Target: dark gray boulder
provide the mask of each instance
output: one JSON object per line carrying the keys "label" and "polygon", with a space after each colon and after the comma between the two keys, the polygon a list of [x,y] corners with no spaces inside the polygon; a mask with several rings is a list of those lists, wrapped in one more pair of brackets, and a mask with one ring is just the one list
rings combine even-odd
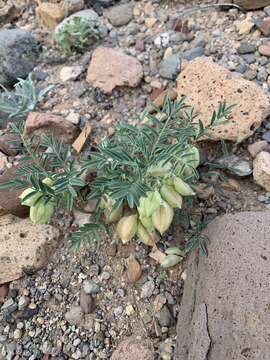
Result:
{"label": "dark gray boulder", "polygon": [[270,314],[270,211],[266,212],[246,212],[222,216],[213,221],[205,231],[209,238],[208,248],[209,254],[208,258],[203,257],[194,252],[188,261],[187,274],[182,302],[178,319],[177,336],[177,345],[175,355],[175,360],[268,360],[270,355],[270,332],[269,328]]}
{"label": "dark gray boulder", "polygon": [[0,30],[0,84],[4,86],[11,86],[16,83],[18,78],[25,78],[32,70],[36,64],[38,59],[39,51],[38,45],[33,36],[29,33],[20,29],[10,29],[6,30]]}

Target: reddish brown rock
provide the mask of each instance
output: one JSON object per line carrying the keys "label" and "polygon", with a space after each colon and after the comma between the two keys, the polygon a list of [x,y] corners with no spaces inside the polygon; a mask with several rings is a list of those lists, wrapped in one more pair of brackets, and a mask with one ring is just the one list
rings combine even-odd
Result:
{"label": "reddish brown rock", "polygon": [[[11,188],[9,189],[4,189],[0,190],[0,208],[2,208],[2,213],[9,213],[19,217],[24,218],[28,216],[29,214],[29,207],[25,206],[22,206],[19,197],[23,190],[15,190]],[[18,166],[14,166],[11,168],[6,170],[3,175],[0,176],[0,183],[3,183],[8,182],[16,177],[16,172],[20,166],[21,165],[16,165]]]}
{"label": "reddish brown rock", "polygon": [[147,339],[144,337],[131,336],[125,340],[120,343],[117,348],[112,355],[111,359],[114,360],[153,360],[155,359],[155,355],[152,343]]}
{"label": "reddish brown rock", "polygon": [[14,156],[18,154],[18,150],[16,148],[18,140],[18,138],[16,135],[10,134],[5,134],[0,136],[0,151],[6,155],[9,156]]}
{"label": "reddish brown rock", "polygon": [[253,171],[253,175],[255,182],[269,192],[270,192],[270,153],[263,151],[258,154],[253,163],[253,167],[254,167]]}
{"label": "reddish brown rock", "polygon": [[24,133],[25,136],[31,137],[33,136],[34,138],[42,136],[44,134],[50,135],[67,144],[71,144],[76,138],[78,134],[78,131],[76,127],[61,116],[55,115],[51,113],[45,113],[31,112],[28,116],[25,124]]}
{"label": "reddish brown rock", "polygon": [[270,57],[270,43],[265,43],[267,44],[260,45],[258,49],[259,53],[264,56],[269,57]]}
{"label": "reddish brown rock", "polygon": [[229,140],[237,142],[241,142],[253,134],[253,133],[270,113],[270,105],[269,98],[259,86],[252,82],[244,79],[241,75],[233,75],[231,72],[215,63],[211,60],[205,57],[201,57],[194,60],[182,71],[177,80],[177,86],[178,96],[186,95],[188,103],[194,107],[200,114],[199,119],[207,126],[210,122],[213,111],[218,110],[220,102],[226,102],[227,105],[235,104],[230,119],[227,124],[219,125],[214,128],[211,132],[214,140]]}
{"label": "reddish brown rock", "polygon": [[98,47],[93,53],[87,75],[87,81],[92,85],[99,88],[109,95],[116,86],[121,86],[137,87],[143,76],[143,68],[139,61],[133,57],[125,54],[119,50],[103,47]]}
{"label": "reddish brown rock", "polygon": [[134,283],[138,281],[140,279],[142,272],[140,263],[139,263],[133,255],[131,255],[127,260],[127,272],[126,270],[127,279],[130,283]]}
{"label": "reddish brown rock", "polygon": [[246,212],[218,217],[210,224],[204,233],[207,237],[208,257],[201,256],[198,251],[193,251],[187,263],[187,277],[178,318],[177,337],[177,343],[174,360],[256,360],[267,360],[269,356],[269,338],[267,329],[269,325],[269,304],[270,244],[269,238],[270,230],[270,211],[265,212]]}
{"label": "reddish brown rock", "polygon": [[9,287],[8,284],[4,284],[0,286],[0,307],[1,305],[4,301],[6,297],[7,296],[9,291]]}
{"label": "reddish brown rock", "polygon": [[57,25],[64,19],[65,15],[65,11],[63,7],[58,4],[57,4],[46,2],[42,3],[40,3],[38,7],[36,9],[36,14],[39,24],[46,27],[50,30],[54,30]]}

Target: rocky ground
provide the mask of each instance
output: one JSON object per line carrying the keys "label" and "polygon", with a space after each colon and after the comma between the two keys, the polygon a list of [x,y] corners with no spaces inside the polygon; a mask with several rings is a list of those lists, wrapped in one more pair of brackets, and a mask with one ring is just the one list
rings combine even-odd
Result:
{"label": "rocky ground", "polygon": [[[230,102],[238,104],[238,109],[230,127],[214,134],[217,139],[226,140],[230,156],[224,161],[221,143],[215,142],[201,144],[202,162],[199,171],[202,179],[198,192],[199,197],[195,211],[212,216],[244,210],[264,210],[270,208],[270,107],[267,95],[270,87],[270,16],[270,6],[257,10],[247,12],[235,7],[206,7],[214,1],[189,1],[186,5],[180,1],[162,1],[156,0],[114,3],[110,0],[96,1],[65,1],[65,13],[56,1],[53,9],[42,4],[28,2],[21,5],[2,2],[7,15],[0,17],[0,60],[3,55],[1,32],[16,26],[31,33],[42,48],[42,53],[32,73],[38,87],[54,84],[54,88],[41,103],[37,114],[30,114],[27,120],[27,130],[30,134],[50,126],[66,142],[72,142],[87,123],[91,123],[91,131],[85,151],[106,135],[112,135],[117,121],[137,122],[134,115],[142,112],[149,101],[158,101],[162,93],[170,88],[172,99],[184,93],[202,114],[202,120],[208,122],[208,112],[224,97]],[[139,244],[119,245],[112,239],[103,239],[90,250],[85,246],[74,252],[67,248],[67,236],[53,236],[61,239],[53,254],[45,259],[46,266],[39,270],[23,266],[24,277],[0,286],[0,359],[122,359],[128,359],[127,355],[112,355],[116,347],[128,336],[149,338],[152,346],[143,345],[144,359],[172,359],[176,338],[176,321],[186,276],[184,264],[165,272],[149,255],[149,248]],[[65,16],[86,9],[93,9],[89,16],[97,16],[104,37],[81,53],[67,56],[55,45],[51,31]],[[16,165],[20,157],[8,146],[6,133],[3,129],[0,138],[0,173],[7,177],[6,169]],[[74,225],[83,223],[89,215],[76,210],[72,216],[60,213],[53,223],[65,234]],[[184,231],[191,227],[184,217],[161,243],[161,250],[168,245],[184,242]],[[27,242],[32,231],[25,223],[18,222],[14,236],[26,239],[20,251],[27,256],[21,260],[20,265],[37,254],[28,254]],[[0,191],[0,212],[10,206],[14,215],[14,192],[10,199],[5,191]],[[207,162],[217,162],[222,169],[218,168],[209,176]],[[8,281],[18,278],[16,270],[8,266]],[[201,60],[204,55],[227,70],[217,67],[209,61]],[[0,76],[1,81],[12,82],[11,76]],[[135,341],[128,346],[137,346]]]}

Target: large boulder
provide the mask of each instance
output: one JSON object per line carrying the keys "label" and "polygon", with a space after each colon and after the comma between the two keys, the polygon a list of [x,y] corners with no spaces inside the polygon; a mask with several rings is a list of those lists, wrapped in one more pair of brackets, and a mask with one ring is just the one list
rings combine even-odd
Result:
{"label": "large boulder", "polygon": [[267,6],[270,5],[270,0],[233,0],[228,2],[231,2],[242,7],[242,8],[246,10],[250,10],[262,8]]}
{"label": "large boulder", "polygon": [[38,270],[46,265],[59,238],[59,230],[49,225],[32,225],[29,219],[20,219],[11,215],[0,217],[0,285],[4,283],[12,281],[21,277],[25,272]]}
{"label": "large boulder", "polygon": [[10,29],[6,30],[0,30],[0,84],[4,86],[11,86],[16,83],[18,78],[25,78],[32,70],[37,63],[39,52],[38,45],[33,36],[29,33],[23,30],[19,29]]}
{"label": "large boulder", "polygon": [[267,212],[248,212],[226,215],[215,219],[206,229],[205,234],[209,237],[208,246],[209,255],[207,259],[195,252],[191,256],[187,265],[187,276],[178,321],[175,360],[248,360],[269,360],[269,311],[270,237],[270,211]]}
{"label": "large boulder", "polygon": [[181,73],[177,79],[177,86],[178,96],[186,95],[189,103],[200,113],[199,117],[202,121],[204,125],[209,125],[213,111],[217,110],[220,103],[225,101],[227,105],[235,105],[232,111],[232,115],[227,124],[220,125],[214,128],[211,132],[214,140],[228,140],[240,142],[249,137],[260,125],[263,121],[270,113],[270,105],[269,98],[259,86],[252,82],[244,79],[241,75],[235,75],[228,70],[216,64],[211,60],[205,57],[194,59]]}

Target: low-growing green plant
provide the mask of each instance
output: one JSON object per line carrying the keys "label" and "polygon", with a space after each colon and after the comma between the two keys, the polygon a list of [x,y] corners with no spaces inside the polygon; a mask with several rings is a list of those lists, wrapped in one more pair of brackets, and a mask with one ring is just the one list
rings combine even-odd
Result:
{"label": "low-growing green plant", "polygon": [[[14,186],[28,189],[21,195],[22,203],[34,208],[31,213],[35,222],[46,222],[53,212],[52,208],[65,206],[71,210],[74,203],[80,196],[80,188],[89,189],[87,199],[96,199],[96,208],[92,215],[92,223],[84,225],[71,235],[72,246],[79,246],[84,239],[90,243],[97,238],[100,229],[108,230],[108,224],[117,223],[116,231],[124,244],[136,237],[146,245],[153,246],[158,238],[168,230],[173,220],[175,212],[182,208],[185,200],[195,195],[191,182],[198,177],[199,152],[195,142],[201,137],[207,135],[210,129],[219,124],[226,122],[232,107],[220,104],[218,111],[214,112],[209,125],[205,127],[192,108],[187,105],[184,97],[174,102],[165,97],[162,109],[156,108],[157,114],[143,113],[137,126],[126,123],[119,124],[112,138],[105,138],[90,154],[88,159],[74,158],[68,146],[46,136],[38,148],[30,141],[22,138],[27,155],[25,159],[32,161],[22,166],[17,175],[22,175],[3,185],[0,188]],[[169,250],[164,261],[164,267],[171,266],[182,260],[185,253],[199,243],[202,252],[206,253],[205,239],[199,236],[199,225],[194,234],[190,238],[185,252],[175,248]],[[81,179],[84,172],[91,173],[95,178],[90,184]],[[18,135],[23,133],[18,127],[13,126]]]}
{"label": "low-growing green plant", "polygon": [[85,19],[80,17],[75,16],[69,21],[65,24],[53,34],[54,39],[57,43],[66,53],[70,54],[77,51],[81,51],[89,41],[89,40],[96,41],[101,38],[99,29],[98,24],[94,22],[92,23]]}
{"label": "low-growing green plant", "polygon": [[52,85],[47,87],[43,89],[37,89],[32,79],[30,74],[27,79],[18,79],[18,83],[16,83],[14,87],[14,91],[9,91],[0,85],[4,91],[0,95],[0,112],[7,114],[9,118],[11,118],[14,120],[23,120],[29,112],[33,111],[36,108],[38,101],[50,91],[53,87]]}

